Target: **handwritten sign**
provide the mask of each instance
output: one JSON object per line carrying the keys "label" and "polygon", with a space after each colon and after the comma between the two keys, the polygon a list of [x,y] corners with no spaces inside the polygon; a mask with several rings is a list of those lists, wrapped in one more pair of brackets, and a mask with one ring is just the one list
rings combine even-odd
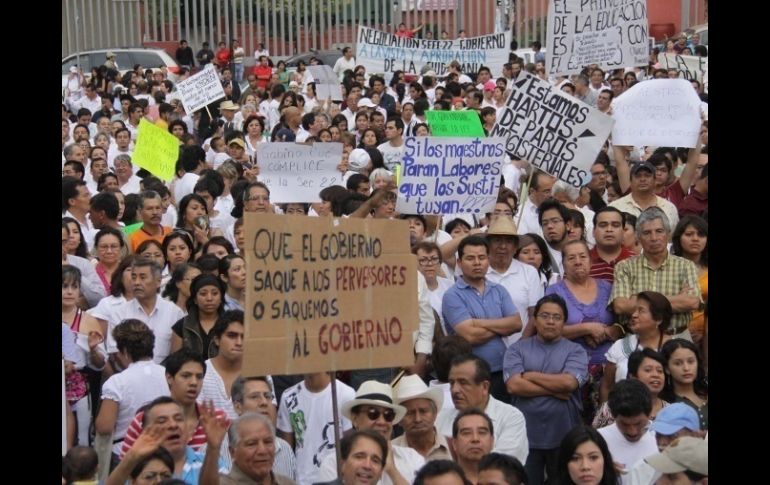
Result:
{"label": "handwritten sign", "polygon": [[552,75],[579,73],[585,66],[596,64],[605,69],[615,69],[628,66],[639,66],[648,64],[649,49],[648,44],[647,0],[631,0],[620,2],[604,2],[581,0],[555,0],[549,3],[547,30],[547,39],[548,53],[546,57],[548,73]]}
{"label": "handwritten sign", "polygon": [[486,136],[481,125],[479,114],[474,110],[450,111],[440,111],[430,110],[425,113],[430,126],[432,135],[442,137],[448,136],[463,137],[484,137]]}
{"label": "handwritten sign", "polygon": [[320,202],[319,192],[326,187],[340,184],[343,175],[336,168],[342,160],[342,143],[318,143],[311,145],[275,142],[277,143],[261,143],[257,145],[257,158],[260,169],[259,180],[267,185],[270,190],[271,201],[279,203],[298,202]]}
{"label": "handwritten sign", "polygon": [[325,101],[330,98],[334,101],[342,101],[342,94],[339,79],[330,66],[326,65],[319,65],[306,67],[314,79],[316,91],[316,99]]}
{"label": "handwritten sign", "polygon": [[362,219],[346,219],[245,213],[248,282],[246,301],[246,330],[243,369],[244,375],[293,374],[340,370],[404,366],[413,363],[413,335],[418,323],[416,259],[410,252],[408,225],[405,221]]}
{"label": "handwritten sign", "polygon": [[661,67],[667,70],[672,69],[676,69],[679,77],[689,81],[696,80],[703,83],[708,69],[708,57],[681,55],[664,53],[658,56],[661,62]]}
{"label": "handwritten sign", "polygon": [[612,133],[614,145],[637,146],[666,146],[694,148],[701,128],[700,109],[701,101],[689,82],[683,79],[656,79],[637,83],[616,99],[613,109],[613,116],[615,123]]}
{"label": "handwritten sign", "polygon": [[194,112],[216,101],[225,97],[224,89],[215,68],[213,64],[207,64],[205,68],[201,71],[183,81],[177,83],[177,89],[186,112],[190,115]]}
{"label": "handwritten sign", "polygon": [[496,202],[499,187],[501,167],[505,153],[504,138],[462,138],[406,137],[404,143],[404,153],[396,208],[399,213],[433,215],[462,213],[483,214],[491,210]]}
{"label": "handwritten sign", "polygon": [[494,77],[500,77],[502,73],[502,65],[508,61],[511,37],[510,31],[471,38],[448,40],[435,40],[398,37],[392,34],[359,25],[357,37],[356,61],[366,67],[367,73],[382,73],[388,83],[394,71],[400,70],[406,73],[418,74],[423,66],[429,66],[439,77],[445,74],[447,64],[454,60],[460,62],[463,73],[476,73],[481,66],[489,67]]}
{"label": "handwritten sign", "polygon": [[525,159],[542,170],[575,187],[583,187],[590,179],[590,168],[612,129],[612,118],[529,73],[521,72],[511,93],[489,136],[505,136],[507,152],[511,155]]}
{"label": "handwritten sign", "polygon": [[175,166],[180,154],[179,139],[165,130],[141,118],[136,145],[132,157],[132,163],[147,170],[164,181],[171,181],[175,174]]}

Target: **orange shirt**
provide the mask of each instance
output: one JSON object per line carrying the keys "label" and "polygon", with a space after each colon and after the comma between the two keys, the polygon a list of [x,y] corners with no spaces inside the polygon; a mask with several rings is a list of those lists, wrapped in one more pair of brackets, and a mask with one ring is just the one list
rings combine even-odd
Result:
{"label": "orange shirt", "polygon": [[145,241],[151,239],[156,241],[161,244],[167,235],[173,231],[172,227],[162,226],[162,234],[158,235],[152,235],[145,231],[143,227],[136,231],[132,233],[129,237],[129,241],[131,246],[132,252],[136,252],[137,248]]}

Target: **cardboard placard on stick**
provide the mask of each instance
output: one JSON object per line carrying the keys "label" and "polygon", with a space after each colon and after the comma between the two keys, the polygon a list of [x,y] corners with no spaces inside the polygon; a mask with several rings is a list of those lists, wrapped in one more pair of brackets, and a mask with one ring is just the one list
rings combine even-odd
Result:
{"label": "cardboard placard on stick", "polygon": [[213,102],[225,97],[224,90],[218,74],[213,64],[207,64],[205,68],[199,72],[181,82],[177,83],[177,89],[182,101],[184,108],[189,115]]}
{"label": "cardboard placard on stick", "polygon": [[168,182],[172,180],[175,174],[175,167],[180,154],[179,139],[167,131],[141,118],[136,145],[132,157],[132,164],[145,169],[162,180]]}
{"label": "cardboard placard on stick", "polygon": [[341,219],[245,213],[247,275],[246,328],[243,375],[294,374],[341,370],[404,366],[413,364],[413,335],[418,323],[416,258],[410,253],[408,223],[404,221],[365,219]]}

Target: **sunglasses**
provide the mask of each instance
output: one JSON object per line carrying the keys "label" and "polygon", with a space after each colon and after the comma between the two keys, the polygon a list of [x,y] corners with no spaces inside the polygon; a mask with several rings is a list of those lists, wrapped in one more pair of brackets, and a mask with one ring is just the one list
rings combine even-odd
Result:
{"label": "sunglasses", "polygon": [[396,414],[394,410],[390,409],[386,409],[385,411],[381,411],[377,408],[369,407],[366,412],[367,417],[372,421],[376,421],[382,415],[386,422],[393,422]]}

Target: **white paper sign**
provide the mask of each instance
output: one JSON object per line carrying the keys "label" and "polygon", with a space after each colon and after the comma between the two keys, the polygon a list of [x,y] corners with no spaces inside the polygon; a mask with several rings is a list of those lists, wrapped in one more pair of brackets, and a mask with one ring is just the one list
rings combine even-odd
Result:
{"label": "white paper sign", "polygon": [[546,44],[549,48],[546,57],[548,73],[552,75],[572,74],[577,73],[590,64],[596,64],[606,69],[647,65],[649,57],[649,41],[646,0],[603,1],[589,0],[553,0],[549,4]]}
{"label": "white paper sign", "polygon": [[336,169],[342,160],[342,143],[317,143],[310,145],[276,142],[274,143],[261,143],[257,145],[257,160],[261,171],[257,179],[269,186],[271,202],[278,203],[301,202],[320,202],[319,192],[325,188],[334,185],[338,185],[343,175]]}
{"label": "white paper sign", "polygon": [[334,101],[342,101],[341,86],[338,78],[330,66],[326,65],[319,65],[306,67],[314,79],[316,91],[316,99],[324,101],[330,97]]}
{"label": "white paper sign", "polygon": [[366,72],[383,74],[388,83],[394,71],[400,70],[408,74],[419,74],[422,67],[426,65],[440,77],[446,73],[446,65],[455,59],[460,62],[463,73],[476,73],[482,65],[490,69],[494,78],[502,76],[502,65],[507,62],[510,49],[511,31],[464,39],[444,40],[419,39],[398,37],[386,32],[359,26],[357,35],[356,62],[366,67]]}
{"label": "white paper sign", "polygon": [[668,70],[671,69],[676,69],[680,78],[687,80],[696,80],[703,83],[708,69],[708,57],[692,56],[664,53],[659,57],[661,68]]}
{"label": "white paper sign", "polygon": [[679,79],[656,79],[637,83],[615,100],[613,111],[615,125],[612,132],[613,144],[624,146],[661,146],[694,148],[696,144],[701,125],[700,110],[701,102],[688,80]]}
{"label": "white paper sign", "polygon": [[404,141],[404,154],[401,167],[401,177],[398,189],[399,195],[396,208],[400,214],[450,214],[465,213],[482,215],[492,210],[496,201],[500,183],[501,165],[505,156],[504,138],[491,138],[407,137]]}
{"label": "white paper sign", "polygon": [[225,97],[224,89],[215,68],[212,64],[207,64],[206,68],[185,80],[177,83],[177,90],[186,111],[190,116],[194,112],[206,106],[215,101]]}
{"label": "white paper sign", "polygon": [[542,170],[575,187],[581,187],[590,181],[590,168],[610,133],[613,122],[611,117],[529,73],[522,71],[514,83],[512,91],[489,136],[500,136],[506,138],[506,149],[509,154],[526,160]]}

